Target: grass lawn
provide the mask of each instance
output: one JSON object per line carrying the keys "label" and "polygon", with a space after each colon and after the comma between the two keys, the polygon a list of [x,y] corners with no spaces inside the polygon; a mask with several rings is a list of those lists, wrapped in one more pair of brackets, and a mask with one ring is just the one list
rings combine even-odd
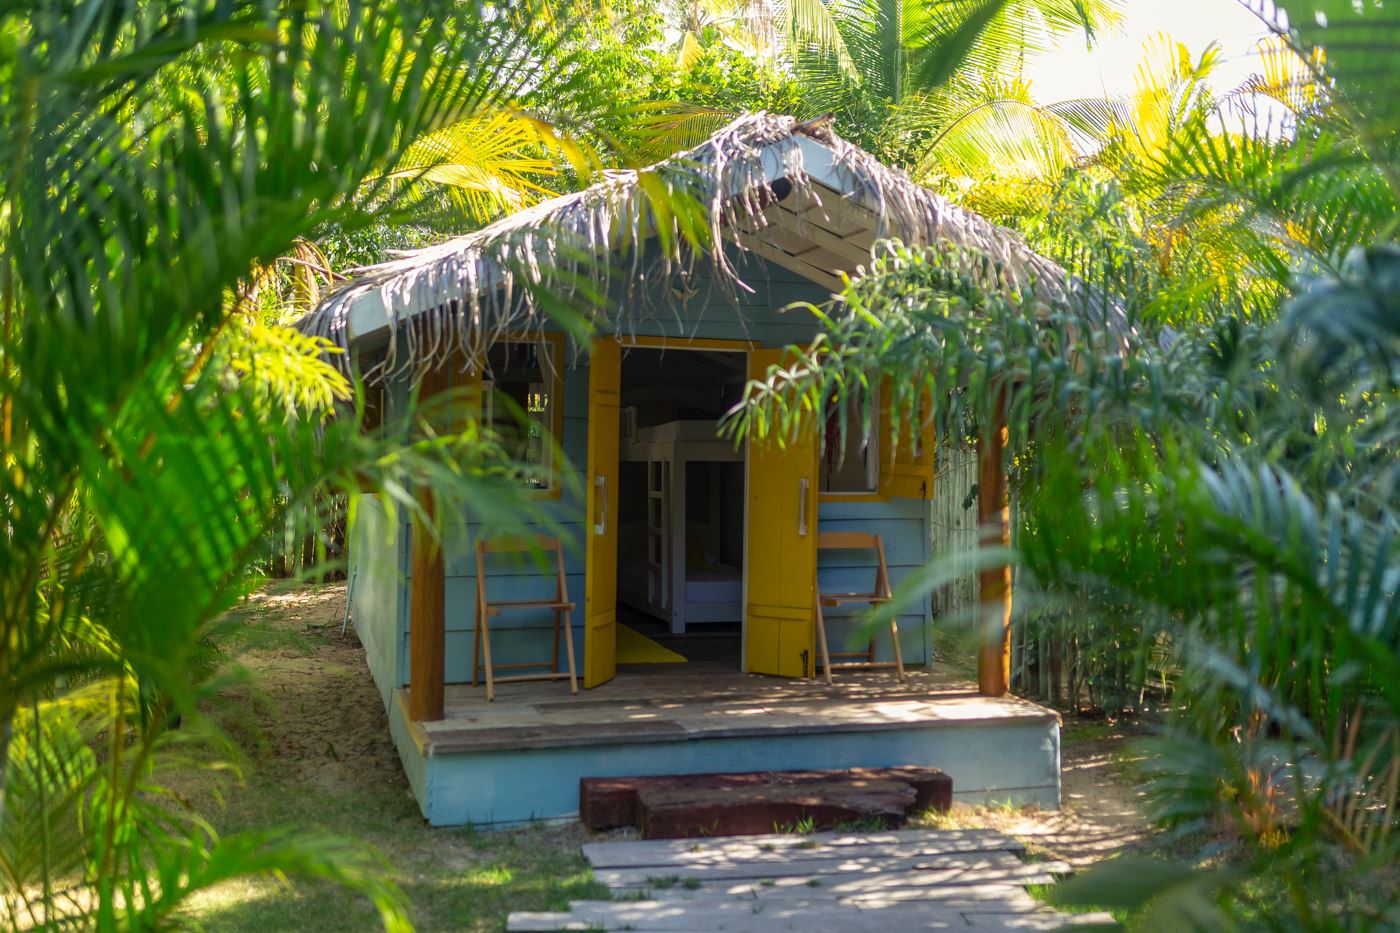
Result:
{"label": "grass lawn", "polygon": [[[387,722],[352,630],[343,640],[338,633],[345,586],[274,586],[257,595],[236,617],[241,624],[232,649],[250,676],[214,713],[248,751],[241,780],[191,788],[220,832],[286,827],[336,834],[378,852],[386,873],[409,897],[413,922],[421,930],[503,930],[508,911],[564,909],[570,900],[607,897],[578,851],[586,832],[577,826],[543,826],[508,832],[430,829],[423,822],[389,738]],[[377,928],[379,919],[370,904],[329,883],[292,879],[287,883],[270,880],[226,884],[201,900],[196,919],[211,931],[353,930]]]}

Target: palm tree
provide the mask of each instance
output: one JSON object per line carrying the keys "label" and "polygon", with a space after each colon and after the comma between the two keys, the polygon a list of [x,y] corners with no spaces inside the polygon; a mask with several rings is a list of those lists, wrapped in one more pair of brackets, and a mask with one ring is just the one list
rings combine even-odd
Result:
{"label": "palm tree", "polygon": [[[1057,0],[1001,0],[997,2],[920,2],[916,0],[845,0],[832,6],[832,15],[853,64],[850,68],[818,49],[799,54],[796,65],[807,91],[806,103],[813,113],[834,112],[840,132],[866,149],[900,165],[916,165],[941,130],[954,124],[980,89],[1016,80],[1024,60],[1049,46],[1055,38],[1070,32],[1083,32],[1087,38],[1118,21],[1118,0],[1089,0],[1067,3]],[[947,49],[956,48],[960,54],[949,60]]]}
{"label": "palm tree", "polygon": [[[834,113],[839,133],[901,168],[913,168],[926,152],[929,139],[942,126],[951,125],[980,85],[1006,83],[1005,75],[1018,71],[1017,62],[1049,45],[1054,37],[1079,29],[1088,35],[1116,21],[1118,0],[868,0],[840,0],[830,3],[745,2],[701,2],[678,5],[681,61],[697,53],[703,40],[742,43],[754,56],[795,72],[802,94],[801,116]],[[653,102],[641,116],[645,155],[657,157],[694,146],[738,115],[732,109],[683,100]]]}
{"label": "palm tree", "polygon": [[672,26],[679,34],[677,45],[678,59],[683,66],[689,66],[701,45],[714,33],[736,44],[764,63],[775,65],[797,48],[809,47],[832,56],[840,68],[851,69],[850,57],[842,35],[835,23],[830,6],[822,0],[673,0],[664,6]]}
{"label": "palm tree", "polygon": [[[493,118],[535,85],[548,39],[471,5],[371,0],[284,8],[250,0],[182,4],[26,0],[0,13],[6,41],[0,48],[0,238],[0,504],[0,841],[0,888],[6,925],[169,927],[195,891],[239,874],[289,872],[340,880],[373,897],[387,926],[407,926],[404,901],[362,854],[332,840],[271,832],[218,838],[197,814],[163,792],[156,775],[178,721],[183,744],[194,736],[220,750],[226,741],[200,712],[219,686],[201,673],[211,623],[247,591],[264,536],[295,513],[315,514],[327,492],[377,487],[401,509],[416,508],[404,489],[431,483],[446,510],[465,501],[509,503],[518,496],[488,449],[459,437],[416,433],[407,420],[364,435],[351,417],[328,418],[327,402],[345,400],[349,386],[321,361],[324,345],[259,323],[245,313],[256,272],[330,224],[351,231],[412,205],[413,181],[451,171],[436,153],[445,128]],[[255,346],[226,339],[236,329]]]}

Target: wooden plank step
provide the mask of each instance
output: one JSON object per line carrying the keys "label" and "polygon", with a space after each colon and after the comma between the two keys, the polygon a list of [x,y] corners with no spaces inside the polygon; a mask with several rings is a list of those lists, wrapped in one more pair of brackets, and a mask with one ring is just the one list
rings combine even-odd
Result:
{"label": "wooden plank step", "polygon": [[[895,875],[903,875],[901,882],[908,886],[935,884],[1017,881],[1022,884],[1048,883],[1069,868],[1063,863],[1023,863],[1010,853],[973,853],[968,854],[913,858],[823,859],[776,864],[748,865],[741,863],[719,866],[678,866],[662,872],[646,869],[603,869],[595,872],[595,879],[611,889],[657,887],[659,878],[670,886],[692,879],[697,883],[744,880],[762,881],[782,878],[836,878],[840,884],[855,879],[880,877],[889,883]],[[1021,880],[1029,875],[1038,880]]]}
{"label": "wooden plank step", "polygon": [[720,860],[776,861],[789,858],[796,854],[804,858],[840,857],[845,854],[894,855],[930,855],[963,852],[1004,851],[1020,852],[1025,849],[1019,841],[995,830],[892,830],[870,833],[828,832],[674,840],[586,843],[580,849],[594,868],[655,867],[668,865],[711,864]]}
{"label": "wooden plank step", "polygon": [[581,779],[580,786],[580,819],[593,830],[636,825],[647,839],[724,835],[769,834],[778,825],[810,821],[818,827],[830,828],[845,822],[872,820],[890,827],[912,812],[933,809],[945,811],[952,805],[952,778],[937,769],[908,767],[833,770],[704,774]]}

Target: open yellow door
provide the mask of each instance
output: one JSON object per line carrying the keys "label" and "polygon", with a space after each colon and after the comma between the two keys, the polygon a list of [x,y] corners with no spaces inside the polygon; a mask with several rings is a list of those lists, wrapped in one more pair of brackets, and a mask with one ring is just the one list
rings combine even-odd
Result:
{"label": "open yellow door", "polygon": [[[804,678],[815,674],[815,624],[818,434],[814,428],[804,436],[783,446],[772,440],[749,439],[745,637],[746,671],[757,673]],[[755,349],[748,354],[750,379],[765,379],[768,367],[783,361],[783,350]]]}
{"label": "open yellow door", "polygon": [[882,385],[879,425],[879,461],[880,465],[879,492],[882,498],[903,497],[926,500],[932,499],[934,478],[935,433],[931,415],[931,395],[926,391],[922,394],[920,411],[911,413],[918,423],[917,430],[906,424],[895,436],[889,410],[891,391],[887,379]]}
{"label": "open yellow door", "polygon": [[590,350],[588,416],[586,550],[584,666],[584,686],[590,688],[611,680],[616,674],[617,520],[621,362],[621,347],[612,336],[596,337]]}

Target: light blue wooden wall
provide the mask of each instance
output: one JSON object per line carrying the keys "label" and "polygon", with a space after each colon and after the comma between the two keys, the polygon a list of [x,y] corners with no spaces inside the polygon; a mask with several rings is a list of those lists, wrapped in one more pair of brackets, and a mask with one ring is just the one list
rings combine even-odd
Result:
{"label": "light blue wooden wall", "polygon": [[[822,303],[828,296],[825,290],[791,272],[761,260],[735,256],[735,260],[751,290],[727,295],[700,269],[690,285],[699,291],[683,306],[671,298],[642,315],[633,315],[621,329],[628,335],[744,339],[773,347],[807,343],[816,335],[816,320],[807,309],[787,307],[796,302]],[[568,543],[566,570],[570,596],[582,607],[584,599],[584,485],[579,474],[586,466],[588,364],[572,345],[565,352],[563,453],[566,459],[562,498],[544,504]],[[894,584],[927,562],[929,545],[928,503],[897,498],[887,502],[823,502],[819,508],[819,526],[824,530],[857,530],[882,534]],[[446,594],[446,681],[452,683],[470,682],[475,618],[475,561],[468,515],[450,520],[445,548]],[[492,621],[493,657],[498,664],[548,658],[552,615],[545,610],[505,614]],[[536,567],[515,556],[494,556],[487,565],[487,591],[496,599],[520,599],[553,592],[553,567]],[[379,552],[399,570],[399,597],[393,615],[397,635],[393,659],[381,650],[370,663],[395,672],[395,684],[407,684],[408,639],[406,527],[400,523],[396,553]],[[870,586],[874,575],[873,557],[854,553],[825,554],[819,565],[819,583],[825,590],[850,590]],[[918,607],[900,618],[901,639],[906,664],[925,664],[931,656],[927,607]],[[833,650],[843,649],[853,628],[852,619],[834,616],[829,623]],[[652,298],[619,292],[614,296],[619,305],[648,306]],[[572,621],[578,661],[582,665],[582,616],[578,611]],[[881,658],[892,657],[887,635],[876,639]],[[401,382],[391,391],[391,405],[406,394]],[[390,614],[387,603],[375,610],[386,620]],[[377,630],[370,638],[378,644],[384,641]]]}
{"label": "light blue wooden wall", "polygon": [[406,596],[403,586],[403,570],[407,553],[407,540],[400,521],[377,495],[359,495],[351,502],[349,555],[353,586],[351,613],[356,632],[366,651],[367,661],[376,685],[386,706],[391,702],[393,689],[401,683],[398,670],[398,650],[401,612]]}
{"label": "light blue wooden wall", "polygon": [[[556,500],[544,500],[544,507],[555,526],[552,530],[566,542],[565,569],[569,596],[581,607],[573,615],[572,622],[578,662],[581,670],[585,568],[582,547],[584,536],[585,491],[580,474],[586,468],[588,371],[586,365],[565,367],[563,400],[564,430],[561,446],[566,461],[561,467],[561,497]],[[460,516],[457,532],[445,548],[446,626],[446,679],[449,684],[471,681],[476,591],[475,541],[466,516]],[[548,659],[554,614],[546,610],[523,610],[495,616],[491,624],[493,660],[498,664]],[[524,554],[489,555],[486,561],[487,591],[489,598],[512,600],[554,595],[555,575],[552,555],[543,566]],[[401,649],[406,655],[408,631],[405,624]],[[564,656],[562,642],[560,660],[562,666]]]}

